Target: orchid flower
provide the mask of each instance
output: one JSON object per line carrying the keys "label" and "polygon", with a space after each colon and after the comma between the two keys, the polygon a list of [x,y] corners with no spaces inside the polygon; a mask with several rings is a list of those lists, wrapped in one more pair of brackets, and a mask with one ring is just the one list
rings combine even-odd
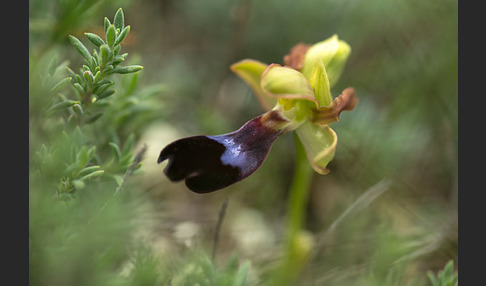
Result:
{"label": "orchid flower", "polygon": [[330,171],[326,167],[333,158],[337,144],[337,135],[329,125],[339,120],[340,113],[344,110],[352,110],[358,102],[353,88],[347,88],[334,100],[329,89],[339,78],[351,50],[349,45],[334,35],[328,39],[313,45],[299,44],[292,48],[289,54],[284,57],[284,66],[275,63],[268,65],[252,59],[246,59],[232,65],[230,69],[250,86],[267,112],[252,119],[235,132],[214,136],[196,136],[180,139],[169,144],[160,153],[157,163],[169,160],[164,172],[171,181],[185,181],[187,187],[197,193],[208,193],[231,185],[249,176],[261,166],[266,158],[275,139],[286,132],[295,131],[303,145],[312,168],[319,174],[326,174]]}

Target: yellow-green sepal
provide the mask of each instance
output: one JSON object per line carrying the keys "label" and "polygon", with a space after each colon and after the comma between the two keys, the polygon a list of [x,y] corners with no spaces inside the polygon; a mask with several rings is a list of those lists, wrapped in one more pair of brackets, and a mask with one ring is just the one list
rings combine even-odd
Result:
{"label": "yellow-green sepal", "polygon": [[333,129],[328,126],[319,126],[308,121],[295,130],[304,147],[309,162],[314,170],[318,173],[323,175],[329,173],[327,166],[328,164],[334,157],[337,144],[337,135]]}
{"label": "yellow-green sepal", "polygon": [[351,47],[346,42],[339,40],[337,35],[334,35],[329,38],[313,45],[307,50],[304,61],[302,72],[309,79],[316,65],[319,64],[319,59],[322,60],[326,70],[330,85],[333,86],[338,80],[351,51]]}
{"label": "yellow-green sepal", "polygon": [[319,102],[319,106],[326,106],[330,105],[333,99],[331,93],[330,88],[330,84],[329,80],[323,61],[319,58],[314,66],[309,78],[309,82],[314,90],[315,98]]}
{"label": "yellow-green sepal", "polygon": [[231,65],[230,69],[237,75],[242,79],[251,87],[261,104],[266,110],[270,110],[274,107],[277,102],[276,98],[270,98],[264,95],[260,85],[260,80],[263,73],[266,69],[269,66],[256,60],[249,59],[245,59]]}

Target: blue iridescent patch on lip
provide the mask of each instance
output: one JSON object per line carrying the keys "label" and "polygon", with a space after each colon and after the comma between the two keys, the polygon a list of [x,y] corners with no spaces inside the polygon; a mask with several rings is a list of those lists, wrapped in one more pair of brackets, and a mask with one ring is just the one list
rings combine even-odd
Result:
{"label": "blue iridescent patch on lip", "polygon": [[259,116],[249,121],[235,132],[214,136],[195,136],[177,140],[166,146],[161,152],[157,161],[159,163],[169,160],[164,172],[171,181],[185,180],[186,186],[191,190],[197,193],[208,193],[231,185],[247,177],[258,169],[266,158],[274,141],[282,132],[262,125]]}
{"label": "blue iridescent patch on lip", "polygon": [[224,136],[207,136],[207,137],[216,141],[224,145],[226,149],[220,158],[222,164],[227,165],[238,167],[245,166],[247,164],[246,160],[247,160],[246,156],[244,152],[242,154],[242,148],[241,144],[236,143],[233,137],[222,135]]}

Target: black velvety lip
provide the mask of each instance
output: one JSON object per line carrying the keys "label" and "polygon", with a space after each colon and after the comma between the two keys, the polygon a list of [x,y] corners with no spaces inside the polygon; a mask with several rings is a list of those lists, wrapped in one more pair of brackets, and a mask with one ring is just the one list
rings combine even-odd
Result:
{"label": "black velvety lip", "polygon": [[164,172],[170,180],[174,182],[184,180],[189,189],[197,193],[208,193],[221,189],[237,182],[247,177],[258,169],[266,158],[274,141],[283,131],[270,128],[262,124],[261,120],[262,116],[258,116],[248,122],[235,132],[214,136],[196,136],[180,139],[169,144],[162,150],[157,161],[159,163],[169,160]]}

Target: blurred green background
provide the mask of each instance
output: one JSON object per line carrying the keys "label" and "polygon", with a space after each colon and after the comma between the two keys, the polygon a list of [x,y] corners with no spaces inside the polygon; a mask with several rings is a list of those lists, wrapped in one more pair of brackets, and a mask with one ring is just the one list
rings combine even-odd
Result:
{"label": "blurred green background", "polygon": [[[142,166],[127,183],[126,197],[111,206],[109,212],[86,233],[78,226],[103,205],[115,188],[102,181],[83,191],[75,201],[61,206],[51,200],[49,177],[42,180],[30,176],[30,278],[33,285],[190,285],[188,272],[197,276],[200,257],[210,256],[214,231],[223,199],[229,201],[221,230],[215,266],[224,265],[236,255],[240,263],[249,262],[248,285],[263,285],[282,255],[283,236],[286,225],[287,193],[294,168],[294,144],[292,134],[285,134],[276,141],[265,164],[248,179],[215,193],[200,195],[188,191],[182,183],[169,183],[156,161],[159,151],[172,140],[198,134],[216,135],[235,130],[251,118],[263,112],[250,88],[228,69],[231,64],[247,57],[267,63],[283,63],[282,57],[298,42],[315,43],[336,34],[351,46],[352,51],[342,75],[332,92],[335,97],[346,87],[353,86],[360,101],[354,111],[344,113],[333,127],[339,138],[335,158],[328,167],[332,172],[324,177],[315,173],[307,212],[306,227],[315,243],[312,249],[312,257],[298,285],[430,285],[425,273],[440,270],[451,259],[457,262],[458,47],[458,2],[446,0],[347,1],[235,0],[44,1],[29,0],[30,118],[29,158],[44,144],[54,144],[56,135],[48,135],[39,111],[47,99],[35,92],[36,64],[57,53],[58,61],[69,60],[69,66],[80,66],[81,59],[69,44],[67,36],[102,31],[104,16],[112,18],[117,8],[122,7],[132,31],[123,48],[135,62],[144,66],[137,85],[140,90],[161,84],[163,88],[151,100],[152,114],[139,124],[120,125],[117,132],[123,142],[130,132],[136,134],[137,149],[145,143],[148,147]],[[379,195],[370,200],[359,200],[363,194],[376,194],[378,188]],[[30,158],[30,172],[37,171],[39,163]]]}

